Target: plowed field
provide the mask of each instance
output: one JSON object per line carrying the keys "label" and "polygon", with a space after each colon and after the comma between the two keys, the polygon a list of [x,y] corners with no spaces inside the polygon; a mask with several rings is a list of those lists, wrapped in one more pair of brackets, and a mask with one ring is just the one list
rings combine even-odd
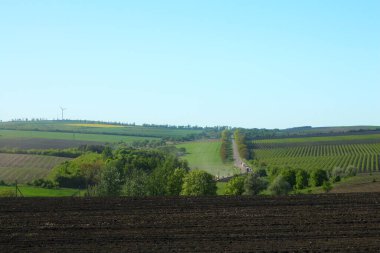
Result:
{"label": "plowed field", "polygon": [[74,198],[55,199],[51,198],[0,199],[0,248],[2,252],[95,252],[129,252],[134,251],[147,252],[259,252],[287,251],[347,252],[380,252],[380,194],[375,193],[306,195],[286,197],[218,197],[196,198],[96,198],[92,199]]}

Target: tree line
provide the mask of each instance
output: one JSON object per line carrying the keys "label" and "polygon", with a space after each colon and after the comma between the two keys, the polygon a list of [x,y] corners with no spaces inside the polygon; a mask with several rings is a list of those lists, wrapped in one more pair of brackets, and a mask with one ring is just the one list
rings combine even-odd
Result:
{"label": "tree line", "polygon": [[186,161],[181,159],[169,152],[158,149],[149,149],[119,148],[114,150],[110,147],[106,147],[101,154],[93,153],[87,153],[71,161],[68,161],[55,167],[46,179],[35,181],[36,185],[40,186],[74,188],[85,189],[88,196],[169,196],[188,195],[192,196],[207,195],[216,195],[216,183],[213,176],[204,171],[196,170],[190,170]]}

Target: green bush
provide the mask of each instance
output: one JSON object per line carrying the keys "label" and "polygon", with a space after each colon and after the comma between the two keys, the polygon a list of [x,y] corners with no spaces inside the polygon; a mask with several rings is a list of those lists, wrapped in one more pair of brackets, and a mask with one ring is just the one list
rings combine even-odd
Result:
{"label": "green bush", "polygon": [[260,193],[262,191],[266,189],[267,185],[267,181],[266,181],[257,174],[255,173],[251,173],[246,176],[244,183],[244,195],[256,195]]}
{"label": "green bush", "polygon": [[282,175],[279,175],[279,176],[275,178],[268,188],[269,192],[273,195],[284,195],[288,194],[291,189],[291,188],[290,184],[286,181]]}
{"label": "green bush", "polygon": [[296,184],[296,171],[294,169],[290,168],[285,168],[281,171],[280,175],[289,183],[291,188],[293,188]]}
{"label": "green bush", "polygon": [[233,178],[228,182],[227,182],[225,190],[225,195],[242,195],[244,192],[244,183],[246,179],[246,176],[237,176]]}
{"label": "green bush", "polygon": [[122,188],[122,181],[121,176],[119,171],[116,167],[112,166],[106,166],[106,168],[102,171],[101,178],[100,182],[98,186],[98,194],[101,196],[118,196],[121,194]]}
{"label": "green bush", "polygon": [[181,195],[192,196],[216,195],[217,188],[216,183],[212,175],[204,171],[198,170],[193,170],[188,173],[184,179],[184,183],[182,187]]}
{"label": "green bush", "polygon": [[184,169],[182,168],[179,168],[175,169],[173,174],[169,176],[167,183],[167,191],[168,195],[173,196],[179,196],[182,190],[182,187],[184,179],[186,176],[188,172]]}
{"label": "green bush", "polygon": [[309,181],[309,175],[307,171],[300,169],[296,171],[296,183],[295,188],[301,190],[299,189],[303,189],[307,187],[308,187]]}
{"label": "green bush", "polygon": [[328,180],[327,172],[326,171],[321,169],[317,169],[317,170],[312,171],[310,175],[310,181],[311,185],[315,187],[322,186],[323,183]]}

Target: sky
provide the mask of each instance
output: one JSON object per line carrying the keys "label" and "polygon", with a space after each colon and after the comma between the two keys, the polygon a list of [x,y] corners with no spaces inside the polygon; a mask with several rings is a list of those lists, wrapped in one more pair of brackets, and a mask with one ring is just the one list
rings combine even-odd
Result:
{"label": "sky", "polygon": [[0,0],[0,120],[4,121],[17,118],[57,118],[60,114],[60,106],[66,107],[65,118],[109,121],[179,125],[214,126],[218,125],[253,128],[281,128],[307,126],[380,125],[380,1],[320,0],[246,0],[225,1],[219,0],[163,1],[38,0]]}

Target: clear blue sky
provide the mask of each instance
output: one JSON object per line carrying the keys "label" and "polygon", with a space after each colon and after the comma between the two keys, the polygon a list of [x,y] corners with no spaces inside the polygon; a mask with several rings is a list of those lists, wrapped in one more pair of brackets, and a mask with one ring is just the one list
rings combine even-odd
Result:
{"label": "clear blue sky", "polygon": [[222,125],[253,127],[281,128],[306,125],[321,126],[344,125],[380,125],[380,0],[318,0],[206,1],[130,1],[70,0],[60,1],[0,0],[0,120],[29,117],[57,118],[60,105],[68,108],[66,114],[68,118],[163,124]]}

